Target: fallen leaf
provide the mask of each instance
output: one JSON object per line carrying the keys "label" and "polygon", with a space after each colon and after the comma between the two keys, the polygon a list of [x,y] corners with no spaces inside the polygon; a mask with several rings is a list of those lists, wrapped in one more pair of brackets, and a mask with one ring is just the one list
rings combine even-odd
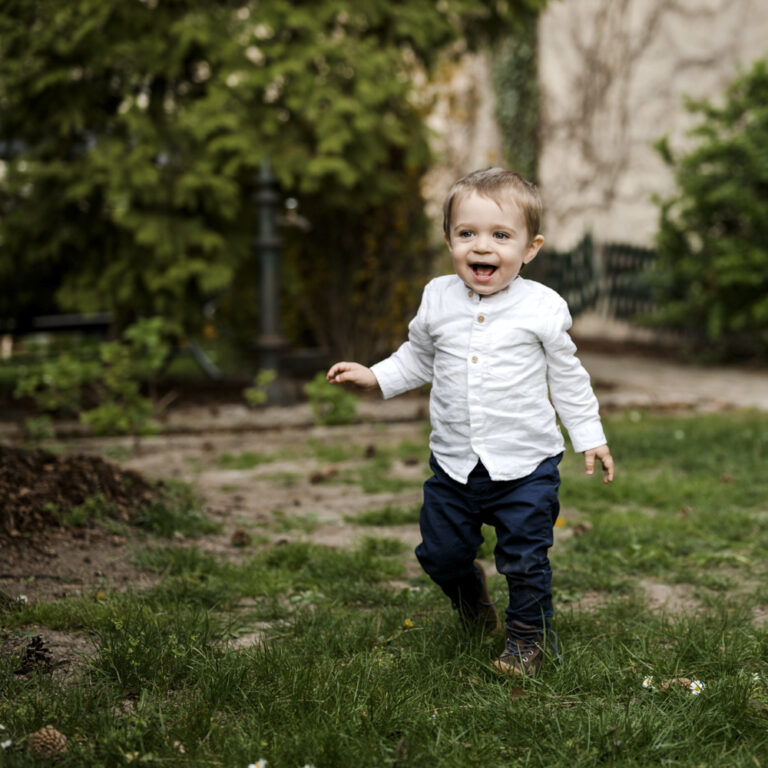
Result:
{"label": "fallen leaf", "polygon": [[582,536],[590,532],[593,527],[591,523],[587,521],[584,521],[574,526],[573,531],[574,536]]}
{"label": "fallen leaf", "polygon": [[690,678],[684,677],[675,678],[665,681],[661,686],[661,691],[666,691],[673,687],[678,687],[684,690],[689,690],[692,682]]}

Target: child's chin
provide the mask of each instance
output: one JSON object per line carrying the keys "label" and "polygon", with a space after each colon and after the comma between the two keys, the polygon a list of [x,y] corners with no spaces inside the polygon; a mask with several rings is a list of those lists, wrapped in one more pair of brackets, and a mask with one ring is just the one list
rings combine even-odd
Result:
{"label": "child's chin", "polygon": [[508,287],[508,283],[502,283],[502,281],[494,279],[486,282],[484,281],[473,280],[472,284],[475,291],[478,295],[483,295],[485,296],[492,295],[501,291]]}

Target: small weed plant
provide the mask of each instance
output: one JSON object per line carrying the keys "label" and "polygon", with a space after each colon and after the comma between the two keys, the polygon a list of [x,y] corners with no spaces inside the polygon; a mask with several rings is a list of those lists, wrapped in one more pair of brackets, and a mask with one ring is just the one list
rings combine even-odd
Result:
{"label": "small weed plant", "polygon": [[269,399],[269,388],[274,383],[277,378],[277,372],[272,369],[261,369],[255,376],[252,385],[244,390],[243,394],[249,406],[254,407],[265,405]]}
{"label": "small weed plant", "polygon": [[[96,359],[79,359],[70,352],[64,352],[54,359],[44,361],[28,369],[20,378],[14,391],[15,397],[30,397],[43,414],[52,413],[76,415],[97,434],[128,434],[138,441],[140,436],[157,432],[157,426],[153,420],[155,406],[150,398],[141,393],[142,384],[151,383],[168,356],[170,348],[168,340],[169,329],[163,318],[155,317],[141,320],[126,329],[121,340],[99,343]],[[37,422],[28,419],[26,429],[31,438],[41,437],[46,423],[38,418]]]}
{"label": "small weed plant", "polygon": [[316,425],[341,425],[354,423],[356,417],[359,398],[355,395],[341,387],[330,384],[326,379],[324,372],[319,372],[311,381],[304,385],[304,392],[308,397]]}

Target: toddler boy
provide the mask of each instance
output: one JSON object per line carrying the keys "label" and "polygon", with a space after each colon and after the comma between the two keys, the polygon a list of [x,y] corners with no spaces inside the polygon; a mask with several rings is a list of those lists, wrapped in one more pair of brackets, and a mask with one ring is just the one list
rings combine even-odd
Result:
{"label": "toddler boy", "polygon": [[452,256],[455,274],[436,278],[427,284],[416,316],[409,325],[409,339],[393,355],[369,368],[353,362],[334,363],[326,376],[331,383],[352,382],[367,389],[379,386],[386,399],[431,382],[430,404],[432,477],[425,482],[420,524],[422,540],[415,553],[423,568],[448,596],[466,625],[479,625],[490,632],[498,628],[498,616],[489,596],[483,571],[476,559],[483,524],[493,525],[497,535],[494,563],[508,581],[509,601],[506,613],[506,648],[493,667],[506,674],[534,674],[540,665],[553,611],[548,554],[558,513],[559,463],[565,446],[555,414],[567,428],[574,450],[585,453],[586,473],[592,475],[596,458],[604,469],[604,482],[613,481],[614,468],[588,375],[575,355],[576,348],[567,332],[572,321],[565,301],[553,290],[519,276],[520,269],[535,258],[544,241],[540,231],[541,203],[537,188],[518,174],[496,167],[470,173],[452,186],[444,204],[444,237]]}

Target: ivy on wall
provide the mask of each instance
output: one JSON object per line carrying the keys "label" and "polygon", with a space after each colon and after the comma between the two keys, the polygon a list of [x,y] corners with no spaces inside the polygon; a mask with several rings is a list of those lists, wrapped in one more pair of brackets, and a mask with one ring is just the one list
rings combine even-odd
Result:
{"label": "ivy on wall", "polygon": [[496,118],[501,132],[504,155],[508,166],[535,182],[537,176],[540,141],[540,95],[538,81],[538,10],[528,9],[518,16],[513,31],[497,43],[493,52],[492,65],[493,84],[496,94]]}

